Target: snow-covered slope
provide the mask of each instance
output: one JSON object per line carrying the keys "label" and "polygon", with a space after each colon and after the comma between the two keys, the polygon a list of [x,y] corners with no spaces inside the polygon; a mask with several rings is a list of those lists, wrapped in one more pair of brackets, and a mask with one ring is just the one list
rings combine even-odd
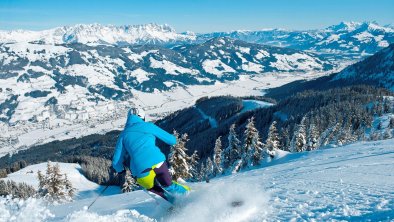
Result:
{"label": "snow-covered slope", "polygon": [[[51,129],[45,136],[60,139],[58,133],[75,132],[79,123],[85,124],[83,132],[102,131],[98,124],[108,123],[106,128],[113,129],[121,124],[117,122],[120,116],[124,116],[127,108],[136,103],[150,110],[156,109],[153,114],[159,115],[182,108],[186,105],[182,101],[180,106],[172,106],[171,111],[166,108],[172,101],[186,100],[191,106],[201,93],[196,91],[208,92],[212,88],[229,88],[221,83],[232,85],[237,83],[227,82],[243,78],[252,78],[256,75],[265,76],[273,72],[279,72],[287,76],[292,72],[294,78],[309,78],[334,67],[330,62],[326,62],[315,54],[294,50],[248,43],[227,38],[217,38],[201,44],[167,48],[156,45],[131,46],[71,44],[58,45],[39,43],[28,43],[24,42],[0,44],[0,131],[5,133],[0,134],[0,156],[3,149],[16,150],[10,146],[30,145],[39,142],[41,133],[37,132],[23,138],[18,137],[22,133],[30,133],[40,129]],[[243,95],[256,90],[248,86],[244,90],[231,92],[229,94]],[[66,129],[65,125],[71,125],[74,129]],[[163,108],[163,112],[156,110],[157,106]],[[59,132],[54,128],[62,128],[64,132]]]}
{"label": "snow-covered slope", "polygon": [[391,45],[370,57],[366,58],[366,59],[348,67],[339,73],[334,76],[333,81],[346,81],[350,82],[361,83],[374,84],[382,86],[394,91],[394,44]]}
{"label": "snow-covered slope", "polygon": [[98,44],[167,44],[173,42],[187,42],[195,40],[195,35],[190,32],[183,34],[176,33],[174,29],[167,25],[148,24],[144,25],[131,25],[119,26],[95,24],[79,24],[72,26],[66,26],[40,31],[17,30],[7,31],[0,31],[0,43],[31,42],[40,42],[48,44],[65,44],[69,43]]}
{"label": "snow-covered slope", "polygon": [[[67,163],[60,163],[52,162],[51,165],[59,164],[59,169],[62,174],[66,174],[76,191],[75,199],[77,200],[95,197],[106,187],[102,186],[90,181],[84,177],[81,173],[81,167],[79,164]],[[45,174],[47,166],[47,163],[39,163],[41,164],[32,165],[22,169],[14,173],[7,175],[6,180],[12,180],[16,182],[24,182],[32,186],[36,189],[38,189],[38,183],[37,172],[40,171]],[[111,186],[105,190],[105,195],[116,194],[120,193],[120,187]]]}
{"label": "snow-covered slope", "polygon": [[[340,221],[389,221],[394,219],[394,176],[392,172],[394,165],[394,139],[388,140],[358,143],[337,148],[332,148],[302,153],[282,155],[277,159],[269,163],[265,163],[263,168],[257,169],[212,180],[208,183],[190,183],[193,190],[189,197],[181,198],[174,214],[163,213],[160,206],[165,207],[142,191],[118,195],[106,196],[98,200],[90,210],[82,207],[88,205],[94,198],[79,200],[69,204],[49,207],[42,206],[37,201],[17,202],[7,201],[0,199],[2,217],[6,220],[12,217],[24,219],[25,214],[31,214],[29,219],[45,217],[50,220],[80,221],[84,220],[139,221],[228,221]],[[231,208],[228,203],[234,200],[243,200],[245,204],[238,208]],[[31,209],[37,209],[33,213]],[[52,214],[44,210],[49,210]]]}

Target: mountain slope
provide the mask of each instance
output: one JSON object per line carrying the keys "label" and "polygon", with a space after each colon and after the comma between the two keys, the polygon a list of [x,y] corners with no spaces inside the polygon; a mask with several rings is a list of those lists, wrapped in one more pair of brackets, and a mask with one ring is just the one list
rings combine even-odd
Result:
{"label": "mountain slope", "polygon": [[[133,46],[119,46],[107,45],[92,46],[81,44],[53,45],[34,43],[13,43],[0,45],[0,121],[15,123],[19,121],[42,121],[54,114],[64,119],[87,119],[91,113],[89,110],[95,107],[102,107],[102,114],[114,109],[114,106],[122,106],[122,102],[128,101],[134,97],[130,90],[137,90],[145,92],[166,91],[179,86],[183,87],[187,85],[210,85],[227,80],[239,79],[239,75],[252,74],[261,74],[274,71],[281,72],[296,72],[300,73],[319,72],[331,69],[333,65],[320,59],[317,55],[300,51],[248,43],[226,38],[217,38],[202,44],[177,47],[171,49],[153,45]],[[93,115],[100,116],[100,112]]]}
{"label": "mountain slope", "polygon": [[384,87],[394,92],[394,44],[391,44],[375,54],[347,67],[341,71],[330,75],[307,81],[302,80],[286,84],[277,88],[267,90],[266,96],[278,99],[285,98],[305,90],[324,90],[324,89],[362,84],[367,85],[371,85],[377,87]]}
{"label": "mountain slope", "polygon": [[353,65],[348,67],[339,73],[335,75],[332,81],[345,81],[352,82],[350,81],[358,82],[362,82],[368,84],[374,84],[383,86],[393,91],[394,91],[394,44],[391,45],[368,58]]}
{"label": "mountain slope", "polygon": [[[94,198],[75,201],[69,204],[46,207],[38,201],[31,200],[22,202],[0,199],[2,217],[6,220],[12,216],[20,221],[39,221],[45,219],[55,221],[102,221],[186,221],[269,221],[313,220],[320,221],[335,220],[358,221],[389,221],[393,219],[394,207],[393,199],[394,179],[392,173],[394,153],[392,149],[393,139],[389,140],[358,143],[338,148],[286,155],[269,163],[264,163],[262,168],[214,179],[209,183],[190,183],[193,192],[188,196],[181,199],[174,214],[165,214],[155,200],[140,191],[117,195],[107,196],[98,199],[91,209],[87,210],[84,206],[89,205]],[[236,200],[244,200],[244,205],[239,208],[229,208],[228,201]]]}

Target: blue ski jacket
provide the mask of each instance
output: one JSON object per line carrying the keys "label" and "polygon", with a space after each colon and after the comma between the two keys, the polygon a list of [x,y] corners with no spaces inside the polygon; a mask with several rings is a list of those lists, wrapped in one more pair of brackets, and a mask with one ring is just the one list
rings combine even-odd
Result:
{"label": "blue ski jacket", "polygon": [[169,145],[173,145],[176,144],[176,138],[162,129],[152,123],[145,122],[139,117],[129,113],[124,130],[120,135],[117,142],[112,162],[113,168],[118,172],[124,171],[124,166],[123,164],[126,159],[127,155],[130,157],[130,169],[133,175],[140,178],[147,176],[149,172],[142,172],[145,170],[157,164],[166,160],[164,155],[155,143],[156,137]]}

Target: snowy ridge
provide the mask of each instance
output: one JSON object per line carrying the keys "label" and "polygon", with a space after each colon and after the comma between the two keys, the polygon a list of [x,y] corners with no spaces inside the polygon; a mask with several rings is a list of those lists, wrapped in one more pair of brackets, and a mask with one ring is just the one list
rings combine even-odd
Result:
{"label": "snowy ridge", "polygon": [[[394,193],[394,177],[392,173],[394,153],[392,147],[394,139],[379,141],[363,142],[336,148],[331,148],[301,153],[291,154],[283,153],[276,159],[263,164],[263,168],[248,171],[214,179],[209,183],[189,183],[193,191],[189,196],[180,199],[175,212],[171,214],[164,213],[151,197],[142,191],[138,191],[125,194],[105,196],[97,201],[96,205],[89,211],[83,207],[88,205],[92,199],[86,199],[78,200],[68,204],[48,207],[36,200],[29,200],[25,202],[11,201],[0,198],[1,219],[8,220],[12,215],[22,221],[40,221],[44,219],[55,221],[73,221],[92,220],[105,221],[109,219],[113,221],[203,221],[287,221],[305,220],[318,221],[342,220],[351,221],[389,221],[393,219]],[[245,204],[239,208],[229,208],[228,201],[243,200]]]}
{"label": "snowy ridge", "polygon": [[152,44],[169,45],[189,43],[201,43],[213,38],[220,37],[228,37],[249,42],[312,51],[325,54],[329,54],[336,58],[346,57],[352,59],[358,59],[367,55],[372,54],[394,42],[394,30],[390,25],[384,26],[380,25],[375,22],[342,22],[324,29],[316,30],[296,30],[274,29],[265,29],[254,31],[245,30],[226,32],[217,32],[197,34],[191,32],[177,33],[173,28],[168,25],[147,24],[143,25],[129,25],[121,26],[94,24],[80,24],[72,26],[66,26],[40,31],[17,30],[7,31],[0,31],[0,43],[33,42],[39,42],[49,44],[66,44],[70,43],[97,44],[114,44],[118,45],[131,44]]}
{"label": "snowy ridge", "polygon": [[393,91],[394,91],[394,44],[391,45],[375,54],[373,56],[369,57],[364,60],[350,66],[334,76],[333,80],[339,81],[343,80],[359,82],[359,83],[363,82],[369,84],[374,83],[385,87]]}
{"label": "snowy ridge", "polygon": [[215,37],[228,37],[254,43],[259,43],[269,45],[285,47],[316,52],[332,56],[335,59],[342,58],[355,59],[359,59],[368,55],[372,54],[394,42],[394,29],[389,26],[382,26],[374,22],[342,22],[324,29],[316,30],[310,30],[298,31],[279,29],[268,29],[257,31],[245,31],[217,32],[197,35],[197,40],[202,41]]}
{"label": "snowy ridge", "polygon": [[58,44],[79,43],[88,44],[86,43],[101,44],[120,44],[124,43],[133,44],[149,44],[168,43],[178,41],[192,41],[196,39],[193,33],[181,34],[176,33],[174,29],[167,25],[148,24],[144,25],[133,25],[119,26],[95,24],[78,24],[73,26],[67,26],[59,27],[47,30],[39,31],[16,30],[10,31],[0,31],[0,43],[31,42],[42,42],[48,44]]}

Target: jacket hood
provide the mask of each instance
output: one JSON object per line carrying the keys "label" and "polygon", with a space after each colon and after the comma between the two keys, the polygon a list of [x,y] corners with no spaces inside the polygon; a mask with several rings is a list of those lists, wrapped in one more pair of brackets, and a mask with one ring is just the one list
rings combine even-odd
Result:
{"label": "jacket hood", "polygon": [[143,122],[144,122],[139,116],[132,114],[129,113],[128,116],[126,123],[125,128],[129,127],[136,123]]}

